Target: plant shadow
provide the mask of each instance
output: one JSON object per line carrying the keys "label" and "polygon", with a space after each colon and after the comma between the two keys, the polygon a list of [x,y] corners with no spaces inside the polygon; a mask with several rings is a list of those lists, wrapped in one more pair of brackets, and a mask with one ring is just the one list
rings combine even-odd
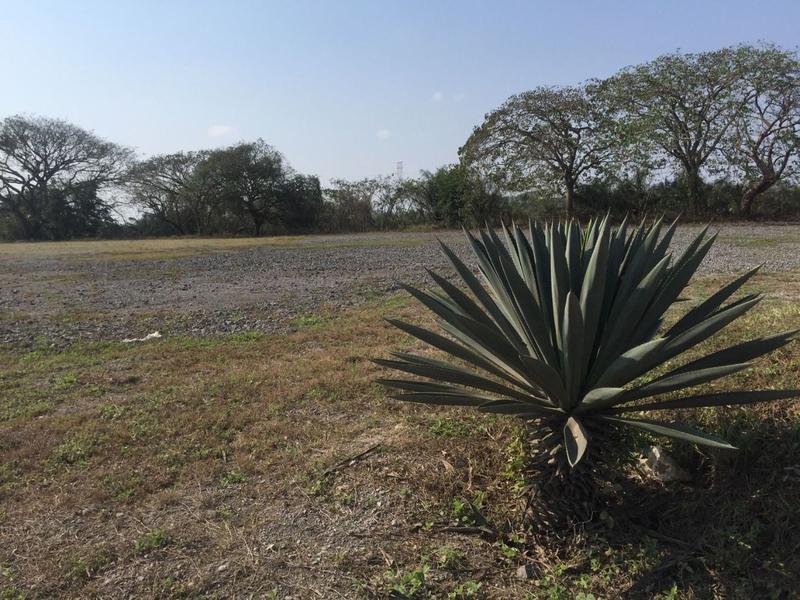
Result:
{"label": "plant shadow", "polygon": [[675,446],[671,451],[679,463],[690,468],[694,475],[692,483],[631,482],[623,488],[619,504],[608,507],[613,523],[588,532],[594,546],[606,546],[616,550],[655,541],[659,552],[659,561],[654,567],[633,577],[633,583],[621,597],[629,599],[650,598],[657,594],[669,597],[674,585],[698,598],[790,598],[800,590],[800,512],[797,501],[800,496],[800,424],[791,411],[774,412],[765,419],[755,422],[753,411],[742,411],[725,425],[725,436],[738,447],[739,451],[706,453],[684,446]]}

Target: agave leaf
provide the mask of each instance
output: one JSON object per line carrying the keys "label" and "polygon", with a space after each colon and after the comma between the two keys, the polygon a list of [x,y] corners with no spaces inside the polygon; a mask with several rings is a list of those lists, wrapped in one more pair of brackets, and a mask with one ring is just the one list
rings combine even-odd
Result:
{"label": "agave leaf", "polygon": [[580,294],[580,288],[583,278],[581,245],[582,247],[582,238],[579,225],[575,221],[571,221],[567,229],[566,250],[566,256],[569,275],[569,282],[570,290],[576,294]]}
{"label": "agave leaf", "polygon": [[586,393],[576,408],[575,412],[579,414],[599,411],[615,404],[617,400],[626,390],[619,387],[603,387],[593,389]]}
{"label": "agave leaf", "polygon": [[557,409],[543,406],[536,406],[526,403],[518,402],[511,400],[494,400],[481,405],[477,408],[481,411],[488,413],[513,415],[527,418],[552,416],[558,413]]}
{"label": "agave leaf", "polygon": [[629,412],[682,409],[721,406],[746,405],[766,401],[771,401],[796,397],[800,397],[800,390],[766,390],[731,392],[692,396],[673,400],[668,400],[637,405],[631,405],[615,407],[609,410],[608,414],[619,414]]}
{"label": "agave leaf", "polygon": [[717,310],[722,304],[726,300],[754,275],[760,270],[763,265],[759,265],[723,287],[717,292],[700,304],[686,313],[670,330],[669,335],[675,335],[682,332],[695,325]]}
{"label": "agave leaf", "polygon": [[665,357],[659,357],[661,362],[673,357],[687,349],[709,338],[734,320],[748,311],[761,300],[761,296],[756,296],[736,303],[716,312],[701,322],[674,336],[667,337],[668,341],[663,350]]}
{"label": "agave leaf", "polygon": [[497,355],[463,331],[445,322],[439,322],[439,326],[458,341],[495,367],[499,372],[504,374],[504,378],[512,381],[517,385],[537,396],[541,393],[539,386],[529,375],[522,366],[518,356],[511,360],[506,357]]}
{"label": "agave leaf", "polygon": [[477,321],[494,326],[494,324],[480,307],[470,298],[456,286],[433,271],[426,269],[426,271],[429,275],[442,289],[453,302],[457,305],[464,315],[472,318]]}
{"label": "agave leaf", "polygon": [[667,253],[670,244],[672,240],[678,224],[680,216],[675,218],[664,235],[658,243],[656,247],[655,251],[658,255],[663,256]]}
{"label": "agave leaf", "polygon": [[641,336],[634,339],[638,342],[648,338],[649,334],[656,326],[666,311],[678,298],[689,282],[714,242],[714,237],[704,243],[698,250],[685,261],[671,270],[640,324]]}
{"label": "agave leaf", "polygon": [[514,389],[495,381],[481,376],[474,372],[445,363],[435,364],[399,361],[380,359],[373,359],[373,362],[381,366],[398,370],[411,374],[426,377],[444,382],[457,384],[503,395],[525,402],[537,404],[547,404],[551,402],[545,398],[539,397],[522,391]]}
{"label": "agave leaf", "polygon": [[542,228],[534,228],[529,220],[529,227],[537,281],[537,287],[539,294],[539,305],[542,311],[544,324],[550,333],[551,345],[555,350],[557,346],[553,325],[554,321],[552,306],[550,263],[549,251],[547,247],[545,234]]}
{"label": "agave leaf", "polygon": [[673,372],[668,373],[646,384],[635,388],[617,399],[621,403],[666,393],[712,381],[748,368],[752,363],[743,363],[739,364],[726,365],[691,371]]}
{"label": "agave leaf", "polygon": [[576,294],[570,290],[567,295],[564,311],[563,329],[562,336],[564,343],[562,352],[563,376],[568,398],[568,406],[561,406],[565,410],[577,403],[579,390],[580,392],[583,360],[584,328],[580,305]]}
{"label": "agave leaf", "polygon": [[563,318],[563,310],[569,285],[569,277],[564,248],[560,233],[551,226],[550,231],[550,270],[551,280],[550,284],[553,312],[553,327],[555,335],[557,349],[563,353],[563,345],[561,325]]}
{"label": "agave leaf", "polygon": [[639,419],[605,416],[600,416],[599,418],[610,422],[627,425],[638,428],[658,434],[689,442],[717,448],[730,449],[736,448],[723,439],[686,425],[682,424]]}
{"label": "agave leaf", "polygon": [[588,446],[588,434],[579,420],[574,417],[569,417],[566,422],[563,429],[564,444],[568,460],[571,467],[575,467],[583,457]]}
{"label": "agave leaf", "polygon": [[580,306],[584,321],[584,331],[585,339],[584,358],[581,376],[588,371],[593,356],[596,336],[602,311],[602,305],[605,289],[609,249],[609,230],[604,221],[601,225],[597,240],[586,268],[580,294]]}
{"label": "agave leaf", "polygon": [[386,387],[408,391],[430,393],[464,394],[469,395],[472,393],[459,387],[447,384],[425,381],[383,378],[378,378],[375,382]]}
{"label": "agave leaf", "polygon": [[727,307],[684,332],[674,337],[664,337],[646,342],[625,352],[600,375],[592,374],[589,379],[591,387],[620,386],[631,381],[693,346],[709,338],[731,322],[752,308],[760,300],[758,296],[733,306]]}
{"label": "agave leaf", "polygon": [[659,361],[652,357],[658,356],[669,341],[667,338],[656,338],[628,350],[614,360],[599,376],[593,377],[594,373],[589,377],[588,383],[592,387],[618,387],[635,379],[652,368]]}
{"label": "agave leaf", "polygon": [[406,284],[400,285],[439,317],[449,324],[467,335],[495,356],[513,364],[517,355],[523,349],[516,346],[499,332],[494,326],[483,323],[453,311],[430,294]]}
{"label": "agave leaf", "polygon": [[494,399],[470,394],[439,393],[411,392],[413,393],[395,394],[389,397],[404,401],[433,405],[454,406],[467,406],[478,407]]}
{"label": "agave leaf", "polygon": [[657,292],[660,281],[667,268],[670,258],[664,256],[639,283],[627,298],[624,304],[624,318],[620,318],[616,326],[607,329],[607,338],[601,347],[600,353],[604,356],[604,360],[598,362],[602,365],[608,364],[625,351],[626,345],[630,345],[630,339],[634,334],[639,322],[651,301]]}
{"label": "agave leaf", "polygon": [[560,373],[545,363],[533,357],[520,355],[520,359],[525,369],[530,372],[530,379],[536,382],[538,385],[555,404],[563,408],[569,406],[569,396],[563,382]]}
{"label": "agave leaf", "polygon": [[747,362],[780,348],[792,340],[799,330],[793,330],[768,337],[747,341],[724,349],[695,360],[673,371],[673,373],[679,373],[687,371],[703,369],[730,364]]}
{"label": "agave leaf", "polygon": [[691,260],[693,256],[697,253],[704,241],[708,232],[709,227],[707,224],[687,247],[678,259],[677,259],[673,268],[674,271],[680,270],[684,263]]}
{"label": "agave leaf", "polygon": [[[498,327],[503,331],[504,335],[510,339],[518,338],[517,334],[500,310],[494,301],[472,272],[458,257],[450,248],[440,241],[438,242],[446,256],[469,289],[480,303],[486,310]],[[519,339],[516,341],[521,344],[523,340]]]}
{"label": "agave leaf", "polygon": [[[467,237],[477,257],[482,274],[489,284],[489,289],[499,309],[513,329],[517,337],[525,342],[529,349],[536,351],[535,345],[516,307],[510,289],[507,272],[503,265],[504,257],[511,263],[506,250],[495,236],[481,232],[483,243],[479,242],[467,231]],[[508,271],[516,273],[511,265]],[[495,238],[500,248],[495,245]]]}
{"label": "agave leaf", "polygon": [[509,373],[507,369],[500,368],[493,362],[470,348],[431,331],[396,319],[385,319],[391,324],[411,335],[429,344],[434,347],[474,365],[525,389],[530,389],[525,378]]}
{"label": "agave leaf", "polygon": [[517,259],[519,263],[519,269],[525,282],[531,293],[533,301],[539,305],[538,290],[532,249],[521,228],[516,227],[514,231],[514,236],[516,243],[516,249]]}
{"label": "agave leaf", "polygon": [[540,309],[520,274],[515,269],[507,253],[492,230],[486,243],[491,247],[490,255],[494,257],[494,264],[498,265],[498,275],[506,290],[506,309],[514,318],[514,322],[518,324],[524,339],[532,352],[550,364],[555,364],[556,359],[549,335],[549,329],[544,326]]}

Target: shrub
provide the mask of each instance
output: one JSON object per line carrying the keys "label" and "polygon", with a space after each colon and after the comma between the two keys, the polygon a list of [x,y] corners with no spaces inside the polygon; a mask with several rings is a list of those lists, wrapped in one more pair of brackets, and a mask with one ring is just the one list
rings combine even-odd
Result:
{"label": "shrub", "polygon": [[[430,380],[380,379],[381,383],[397,391],[394,397],[411,402],[474,407],[483,412],[513,415],[526,420],[530,449],[527,459],[528,489],[538,514],[558,519],[565,512],[586,520],[591,513],[598,481],[611,479],[631,447],[624,442],[632,429],[717,448],[733,448],[725,440],[690,426],[631,414],[754,403],[799,395],[797,390],[772,390],[693,394],[689,389],[747,368],[752,360],[789,342],[795,331],[739,343],[676,367],[667,363],[709,338],[755,306],[761,297],[753,294],[725,303],[758,269],[746,272],[693,308],[663,332],[664,315],[688,283],[715,240],[704,229],[679,257],[673,258],[669,246],[677,225],[673,223],[662,235],[662,220],[630,230],[625,223],[614,229],[606,219],[592,221],[584,228],[575,222],[530,226],[527,238],[521,227],[504,228],[505,245],[493,230],[466,235],[476,257],[484,284],[448,246],[441,245],[470,295],[437,273],[429,272],[441,291],[429,293],[407,285],[406,289],[437,316],[447,337],[414,325],[390,319],[395,326],[459,360],[455,363],[407,353],[395,353],[396,360],[376,360],[378,364]],[[667,366],[663,375],[652,371]]]}

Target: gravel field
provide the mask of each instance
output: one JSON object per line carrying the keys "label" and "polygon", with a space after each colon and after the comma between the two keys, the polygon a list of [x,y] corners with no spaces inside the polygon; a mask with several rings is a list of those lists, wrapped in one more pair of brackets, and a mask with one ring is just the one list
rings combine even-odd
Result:
{"label": "gravel field", "polygon": [[[149,241],[141,241],[142,255],[115,256],[113,250],[95,255],[62,250],[54,243],[47,252],[31,251],[32,245],[5,245],[0,256],[0,343],[18,346],[61,345],[78,340],[114,340],[142,336],[158,329],[163,335],[205,336],[248,331],[274,332],[292,329],[307,315],[322,310],[335,310],[397,290],[396,281],[421,282],[425,277],[424,267],[450,272],[436,242],[437,234],[465,258],[470,255],[460,233],[447,232],[438,234],[418,233],[365,234],[292,238],[281,244],[266,243],[237,249],[199,250],[195,255],[155,258],[147,252]],[[763,263],[769,272],[800,270],[800,225],[725,225],[720,227],[718,240],[700,271],[704,273],[732,273]],[[699,231],[699,226],[685,226],[678,231],[673,245],[678,251]],[[109,249],[118,242],[107,242]]]}

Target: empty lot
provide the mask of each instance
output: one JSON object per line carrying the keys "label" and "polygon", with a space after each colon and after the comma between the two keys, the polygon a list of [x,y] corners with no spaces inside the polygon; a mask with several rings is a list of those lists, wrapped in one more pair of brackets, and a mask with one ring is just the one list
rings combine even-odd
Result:
{"label": "empty lot", "polygon": [[[737,598],[790,597],[800,586],[800,518],[795,503],[800,491],[800,417],[791,401],[750,408],[695,411],[691,419],[723,434],[741,449],[736,453],[699,453],[677,444],[671,450],[693,474],[693,482],[663,486],[632,471],[642,493],[609,510],[613,519],[579,536],[567,531],[547,540],[516,537],[519,429],[513,419],[396,404],[373,381],[382,372],[367,359],[416,344],[381,320],[387,315],[430,323],[429,317],[397,290],[395,281],[422,281],[425,265],[446,271],[432,234],[412,233],[239,240],[171,240],[2,245],[0,258],[0,597],[331,598],[496,598]],[[744,338],[800,326],[800,226],[725,226],[701,275],[685,293],[688,307],[730,274],[764,262],[766,268],[747,288],[765,293],[766,301],[714,339],[719,348]],[[714,389],[797,387],[800,342],[796,341],[748,370],[713,385]],[[476,504],[502,535],[476,533],[468,502]],[[157,330],[165,337],[140,344],[122,344],[119,340]],[[524,562],[536,566],[533,580],[518,580],[513,573]],[[687,226],[675,239],[679,249],[697,229]],[[466,255],[459,233],[441,235]]]}
{"label": "empty lot", "polygon": [[[427,267],[447,273],[448,266],[435,241],[441,238],[465,256],[470,255],[460,233],[448,232],[437,235],[426,233],[401,233],[242,239],[170,239],[133,241],[0,244],[0,343],[23,345],[51,343],[61,345],[78,340],[120,340],[127,337],[140,337],[156,330],[168,335],[188,335],[199,337],[247,331],[273,332],[290,330],[307,315],[322,310],[338,310],[396,290],[396,281],[422,282]],[[700,271],[704,273],[732,273],[763,263],[765,272],[783,272],[800,268],[800,226],[721,226],[718,241]],[[686,226],[677,233],[674,246],[678,251],[699,231],[697,226]]]}

